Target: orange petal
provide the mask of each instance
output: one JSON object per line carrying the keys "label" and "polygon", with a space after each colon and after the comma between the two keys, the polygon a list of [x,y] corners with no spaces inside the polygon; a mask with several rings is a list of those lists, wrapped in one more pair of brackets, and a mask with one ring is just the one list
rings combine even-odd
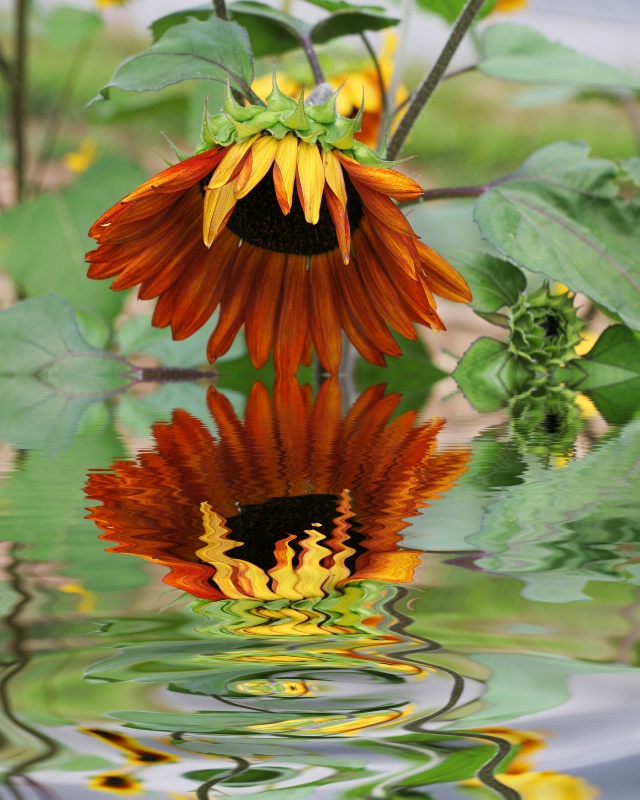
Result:
{"label": "orange petal", "polygon": [[209,340],[207,354],[211,364],[218,357],[226,352],[231,345],[244,320],[246,304],[265,251],[244,242],[238,250],[232,274],[229,278],[226,290],[222,300],[218,324]]}
{"label": "orange petal", "polygon": [[405,201],[415,199],[423,194],[422,188],[410,178],[392,169],[380,167],[365,166],[346,156],[338,150],[334,150],[335,155],[349,175],[367,185],[372,189],[392,198]]}
{"label": "orange petal", "polygon": [[354,179],[352,182],[367,212],[376,218],[376,224],[381,223],[399,233],[412,239],[418,239],[405,215],[393,202],[390,198],[370,188],[363,183]]}
{"label": "orange petal", "polygon": [[416,339],[417,335],[402,301],[394,285],[380,265],[374,252],[367,246],[366,241],[363,237],[358,237],[361,244],[356,251],[356,265],[362,281],[370,287],[369,293],[372,301],[378,311],[387,322],[396,330],[408,339]]}
{"label": "orange petal", "polygon": [[274,349],[274,364],[277,375],[293,375],[299,367],[303,353],[308,329],[309,305],[309,283],[305,256],[288,254],[286,270],[284,278],[281,303],[275,328]]}
{"label": "orange petal", "polygon": [[199,257],[194,258],[187,271],[173,288],[175,293],[175,299],[172,316],[173,339],[180,340],[189,337],[204,325],[212,315],[219,304],[227,285],[228,279],[233,267],[238,248],[238,237],[226,229],[217,240],[216,247],[209,250],[203,248]]}
{"label": "orange petal", "polygon": [[306,221],[311,224],[318,224],[325,179],[322,159],[317,145],[310,145],[300,140],[298,146],[296,172],[299,199],[303,209]]}
{"label": "orange petal", "polygon": [[445,259],[422,242],[417,242],[418,253],[429,285],[432,291],[439,296],[448,299],[459,302],[469,302],[472,298],[471,292],[465,280]]}
{"label": "orange petal", "polygon": [[347,265],[350,259],[351,235],[348,214],[346,210],[327,184],[325,187],[325,200],[335,228],[343,263]]}
{"label": "orange petal", "polygon": [[309,272],[310,292],[310,310],[309,327],[318,358],[324,369],[331,374],[337,374],[340,366],[342,346],[340,315],[340,300],[337,288],[335,284],[332,266],[326,253],[311,256]]}
{"label": "orange petal", "polygon": [[266,251],[247,304],[245,324],[245,332],[247,347],[253,364],[258,370],[264,365],[270,353],[273,343],[275,322],[281,295],[283,277],[287,259],[286,254]]}
{"label": "orange petal", "polygon": [[421,269],[421,264],[416,246],[416,240],[400,235],[384,226],[377,224],[375,220],[369,219],[365,210],[365,215],[361,221],[360,228],[365,234],[371,245],[373,251],[377,253],[388,262],[389,269],[398,272],[402,271],[409,277],[414,280]]}

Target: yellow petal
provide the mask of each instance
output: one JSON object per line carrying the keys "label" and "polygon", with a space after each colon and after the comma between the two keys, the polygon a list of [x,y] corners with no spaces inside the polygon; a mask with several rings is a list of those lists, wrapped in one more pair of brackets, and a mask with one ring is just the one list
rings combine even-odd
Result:
{"label": "yellow petal", "polygon": [[306,221],[311,224],[318,224],[320,209],[325,180],[322,159],[317,145],[311,145],[301,141],[298,146],[297,163],[298,191],[299,197],[304,213]]}
{"label": "yellow petal", "polygon": [[278,202],[284,215],[290,212],[294,188],[296,167],[296,159],[299,139],[293,134],[286,134],[279,142],[275,156],[274,181]]}
{"label": "yellow petal", "polygon": [[278,141],[275,137],[268,135],[262,135],[254,144],[251,150],[251,168],[250,173],[247,177],[243,175],[239,176],[235,184],[235,196],[237,200],[246,196],[259,182],[267,173],[273,163],[278,146]]}
{"label": "yellow petal", "polygon": [[343,209],[346,209],[347,203],[347,196],[343,173],[340,163],[331,151],[324,154],[325,179],[327,183],[340,202]]}
{"label": "yellow petal", "polygon": [[210,247],[228,219],[230,212],[234,207],[236,202],[232,184],[226,184],[219,188],[206,190],[204,204],[203,227],[203,238],[206,246]]}
{"label": "yellow petal", "polygon": [[258,137],[258,134],[240,143],[237,143],[229,147],[222,160],[215,171],[209,183],[209,188],[213,189],[218,188],[229,182],[236,168],[244,155]]}

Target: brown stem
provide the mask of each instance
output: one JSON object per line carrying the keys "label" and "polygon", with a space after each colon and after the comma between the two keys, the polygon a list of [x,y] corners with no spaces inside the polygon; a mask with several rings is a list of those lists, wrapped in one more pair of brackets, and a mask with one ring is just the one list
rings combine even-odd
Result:
{"label": "brown stem", "polygon": [[640,152],[640,114],[637,101],[635,95],[630,92],[624,95],[621,99],[622,108],[627,118],[635,143],[637,152]]}
{"label": "brown stem", "polygon": [[442,79],[457,49],[481,8],[484,0],[469,0],[457,20],[443,49],[431,70],[418,89],[389,144],[386,157],[390,160],[395,160],[401,151],[404,144],[419,115]]}
{"label": "brown stem", "polygon": [[225,0],[213,0],[213,5],[214,11],[217,17],[223,20],[228,21],[229,19]]}
{"label": "brown stem", "polygon": [[27,82],[26,74],[27,58],[27,24],[29,0],[16,0],[15,15],[15,60],[12,72],[12,123],[14,146],[14,173],[16,192],[16,198],[19,202],[24,196],[26,181],[26,161],[27,157],[26,138],[26,104]]}

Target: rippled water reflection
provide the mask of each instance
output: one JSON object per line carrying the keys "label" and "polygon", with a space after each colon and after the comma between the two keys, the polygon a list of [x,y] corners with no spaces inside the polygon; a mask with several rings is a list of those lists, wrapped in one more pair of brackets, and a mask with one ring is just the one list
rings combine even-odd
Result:
{"label": "rippled water reflection", "polygon": [[419,414],[377,385],[350,402],[337,381],[327,379],[316,393],[293,382],[253,386],[247,400],[199,385],[93,404],[69,440],[38,448],[26,434],[1,450],[0,519],[7,533],[2,552],[3,647],[1,753],[7,771],[0,798],[87,798],[124,795],[165,798],[271,797],[278,800],[376,798],[503,798],[587,800],[635,798],[639,736],[638,615],[638,423],[609,431],[573,411],[571,442],[541,434],[531,443],[513,418],[469,435],[422,409]]}

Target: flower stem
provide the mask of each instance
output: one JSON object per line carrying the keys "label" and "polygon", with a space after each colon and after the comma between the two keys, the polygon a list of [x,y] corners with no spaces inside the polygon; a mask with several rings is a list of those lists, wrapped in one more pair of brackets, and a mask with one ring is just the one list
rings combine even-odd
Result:
{"label": "flower stem", "polygon": [[316,85],[319,85],[325,82],[323,70],[320,65],[309,35],[299,37],[313,74]]}
{"label": "flower stem", "polygon": [[14,144],[14,169],[16,193],[16,200],[21,200],[24,196],[26,180],[26,163],[27,159],[25,122],[27,81],[26,77],[27,55],[27,32],[28,0],[17,0],[15,11],[15,58],[12,73],[11,89],[12,101],[12,124]]}
{"label": "flower stem", "polygon": [[442,79],[449,64],[459,45],[479,12],[484,0],[469,0],[458,18],[444,47],[433,67],[417,91],[406,113],[403,117],[389,144],[386,157],[390,160],[395,160],[400,152],[419,115]]}
{"label": "flower stem", "polygon": [[214,11],[217,17],[223,20],[227,21],[229,19],[225,0],[213,0],[213,5]]}

